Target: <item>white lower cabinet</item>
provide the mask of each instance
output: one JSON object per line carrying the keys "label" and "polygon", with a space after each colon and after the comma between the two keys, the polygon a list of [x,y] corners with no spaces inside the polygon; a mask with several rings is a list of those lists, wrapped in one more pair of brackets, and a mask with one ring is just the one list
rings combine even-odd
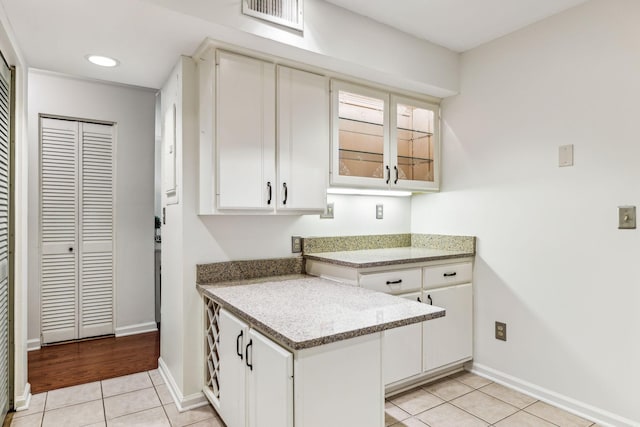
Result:
{"label": "white lower cabinet", "polygon": [[423,322],[422,326],[423,358],[423,371],[427,372],[472,358],[472,283],[458,285],[435,289],[430,289],[423,291],[423,302],[444,308],[446,312],[445,317],[438,318]]}
{"label": "white lower cabinet", "polygon": [[228,427],[269,427],[276,426],[293,427],[293,355],[264,336],[222,308],[220,313],[219,324],[220,335],[219,348],[220,371],[219,375],[220,391],[220,415]]}
{"label": "white lower cabinet", "polygon": [[417,323],[384,331],[382,345],[382,354],[383,374],[384,384],[387,385],[422,373],[422,323]]}

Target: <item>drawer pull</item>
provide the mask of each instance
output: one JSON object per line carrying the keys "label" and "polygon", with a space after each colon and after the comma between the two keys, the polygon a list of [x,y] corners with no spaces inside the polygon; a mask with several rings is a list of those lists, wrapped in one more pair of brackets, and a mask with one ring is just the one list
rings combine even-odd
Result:
{"label": "drawer pull", "polygon": [[443,276],[446,277],[452,277],[457,275],[457,272],[450,272],[448,273],[444,273]]}
{"label": "drawer pull", "polygon": [[387,285],[398,284],[402,283],[402,279],[397,279],[399,280],[387,281],[386,282]]}

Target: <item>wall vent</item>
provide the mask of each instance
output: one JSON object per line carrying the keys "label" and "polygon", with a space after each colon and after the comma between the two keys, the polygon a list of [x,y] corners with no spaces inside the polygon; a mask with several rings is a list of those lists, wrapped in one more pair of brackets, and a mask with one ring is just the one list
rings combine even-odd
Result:
{"label": "wall vent", "polygon": [[303,0],[242,0],[242,12],[247,15],[271,22],[297,30],[303,31]]}

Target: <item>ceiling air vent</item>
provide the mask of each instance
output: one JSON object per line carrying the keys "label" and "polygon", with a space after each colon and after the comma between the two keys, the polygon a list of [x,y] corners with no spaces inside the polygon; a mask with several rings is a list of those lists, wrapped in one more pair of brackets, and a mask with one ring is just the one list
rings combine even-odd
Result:
{"label": "ceiling air vent", "polygon": [[303,0],[242,0],[242,12],[247,15],[258,18],[301,31],[303,30]]}

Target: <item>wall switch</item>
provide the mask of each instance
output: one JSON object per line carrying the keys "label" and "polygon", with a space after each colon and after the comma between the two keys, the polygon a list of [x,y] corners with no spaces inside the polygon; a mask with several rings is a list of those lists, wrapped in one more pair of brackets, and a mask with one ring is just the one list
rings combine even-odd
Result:
{"label": "wall switch", "polygon": [[506,341],[507,341],[507,327],[506,323],[496,321],[495,324],[495,338],[499,340]]}
{"label": "wall switch", "polygon": [[302,252],[302,238],[299,236],[292,236],[291,239],[291,249],[292,253],[298,253]]}
{"label": "wall switch", "polygon": [[320,213],[320,218],[327,219],[333,219],[334,217],[334,203],[327,203],[325,210],[326,211],[321,214]]}
{"label": "wall switch", "polygon": [[559,167],[573,166],[573,144],[569,145],[564,145],[559,147]]}
{"label": "wall switch", "polygon": [[619,224],[618,229],[636,229],[636,206],[618,206],[619,218]]}
{"label": "wall switch", "polygon": [[376,219],[383,219],[383,204],[377,204],[376,207]]}

